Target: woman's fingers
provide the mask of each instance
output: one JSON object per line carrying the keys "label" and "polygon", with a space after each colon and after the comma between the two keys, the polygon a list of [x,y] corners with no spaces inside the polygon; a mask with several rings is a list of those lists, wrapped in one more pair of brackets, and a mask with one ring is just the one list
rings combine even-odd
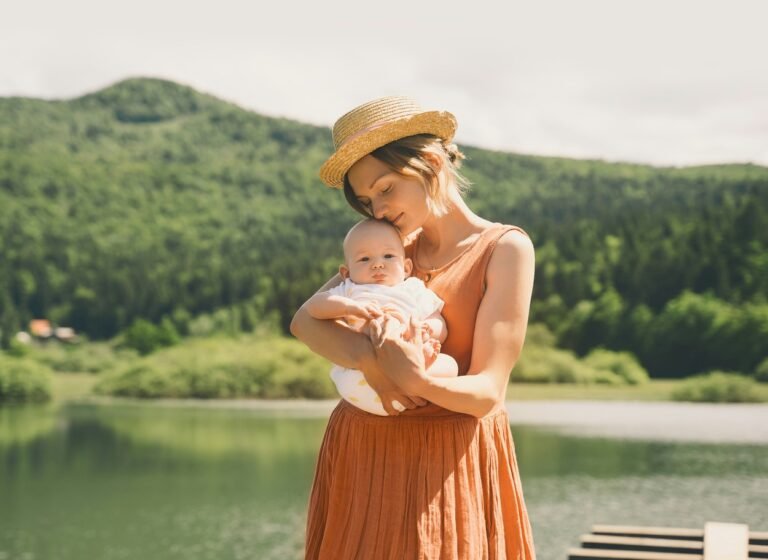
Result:
{"label": "woman's fingers", "polygon": [[392,305],[386,305],[382,307],[382,311],[388,315],[398,320],[399,322],[404,324],[406,321],[406,319],[402,312],[396,307]]}
{"label": "woman's fingers", "polygon": [[371,319],[377,319],[383,315],[382,309],[378,305],[374,303],[370,303],[367,307],[368,317]]}
{"label": "woman's fingers", "polygon": [[392,408],[398,411],[399,412],[403,412],[407,408],[397,400],[396,399],[392,401]]}
{"label": "woman's fingers", "polygon": [[399,406],[393,405],[394,408],[398,409],[403,406],[401,412],[406,409],[412,409],[417,408],[418,405],[414,402],[413,398],[405,395],[399,394],[393,399],[393,403],[398,403]]}
{"label": "woman's fingers", "polygon": [[388,395],[382,398],[382,405],[384,408],[388,415],[397,415],[407,409],[413,409],[419,406],[410,398],[403,395],[398,395]]}
{"label": "woman's fingers", "polygon": [[380,347],[383,341],[383,332],[382,325],[380,320],[374,320],[370,322],[369,331],[369,335],[372,342],[375,347]]}
{"label": "woman's fingers", "polygon": [[426,324],[416,319],[412,316],[409,322],[408,327],[403,337],[406,340],[420,346],[424,341]]}
{"label": "woman's fingers", "polygon": [[426,405],[426,401],[418,397],[405,395],[396,391],[390,391],[379,394],[382,405],[387,413],[390,415],[396,415],[406,410],[414,409],[420,406],[423,406],[422,402]]}
{"label": "woman's fingers", "polygon": [[399,413],[399,411],[393,407],[393,401],[388,401],[384,399],[382,399],[382,405],[387,415],[392,416],[397,416]]}
{"label": "woman's fingers", "polygon": [[403,339],[410,342],[413,342],[416,336],[421,337],[420,331],[421,333],[420,326],[423,324],[412,315],[403,334]]}
{"label": "woman's fingers", "polygon": [[401,338],[402,330],[402,324],[396,319],[391,316],[385,316],[383,320],[383,338],[396,339]]}

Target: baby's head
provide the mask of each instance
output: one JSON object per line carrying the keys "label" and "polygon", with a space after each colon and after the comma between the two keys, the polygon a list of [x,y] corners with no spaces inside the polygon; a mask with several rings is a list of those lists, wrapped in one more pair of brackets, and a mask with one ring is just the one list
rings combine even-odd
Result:
{"label": "baby's head", "polygon": [[368,219],[360,222],[351,228],[344,240],[344,251],[345,263],[339,267],[340,275],[345,279],[350,278],[355,284],[378,284],[390,286],[396,285],[404,280],[410,275],[412,268],[412,261],[406,257],[402,241],[397,230],[389,222],[382,220]]}

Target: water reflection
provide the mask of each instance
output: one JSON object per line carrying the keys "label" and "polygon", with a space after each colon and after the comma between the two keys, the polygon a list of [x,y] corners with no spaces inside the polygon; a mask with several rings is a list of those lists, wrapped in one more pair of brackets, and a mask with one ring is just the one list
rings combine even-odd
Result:
{"label": "water reflection", "polygon": [[513,431],[522,477],[541,477],[587,475],[597,478],[619,478],[669,475],[682,477],[724,475],[766,475],[768,471],[768,454],[764,445],[732,445],[615,439],[594,437],[578,437],[530,427],[515,427]]}
{"label": "water reflection", "polygon": [[[300,558],[306,499],[326,419],[222,409],[79,405],[57,410],[43,407],[0,409],[0,558],[116,559],[145,557],[155,559]],[[768,530],[768,454],[765,446],[642,441],[562,435],[542,428],[514,427],[513,433],[540,559],[560,559],[590,525],[599,522],[699,526],[708,520],[742,521]]]}
{"label": "water reflection", "polygon": [[55,429],[57,415],[54,407],[33,405],[34,406],[24,405],[22,406],[0,406],[0,448],[27,443]]}

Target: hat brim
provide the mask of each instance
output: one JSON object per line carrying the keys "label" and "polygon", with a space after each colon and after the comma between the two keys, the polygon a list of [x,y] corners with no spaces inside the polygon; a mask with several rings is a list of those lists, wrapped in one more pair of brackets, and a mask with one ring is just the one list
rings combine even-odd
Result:
{"label": "hat brim", "polygon": [[357,136],[340,146],[325,162],[321,167],[319,174],[322,181],[331,188],[342,188],[345,175],[356,162],[373,151],[393,141],[410,136],[421,134],[432,134],[446,141],[452,140],[455,134],[457,123],[455,117],[447,111],[430,111],[394,120]]}

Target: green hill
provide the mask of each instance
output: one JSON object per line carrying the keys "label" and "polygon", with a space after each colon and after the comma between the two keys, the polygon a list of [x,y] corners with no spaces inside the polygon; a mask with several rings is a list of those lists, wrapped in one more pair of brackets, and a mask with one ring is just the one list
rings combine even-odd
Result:
{"label": "green hill", "polygon": [[[182,85],[158,79],[130,79],[71,101],[0,98],[0,321],[4,337],[33,317],[47,317],[99,338],[110,337],[141,317],[156,322],[175,311],[192,315],[251,301],[260,314],[277,313],[285,329],[296,307],[338,267],[342,235],[357,218],[338,192],[323,187],[316,171],[332,148],[329,129],[255,114]],[[634,351],[655,376],[682,375],[716,367],[750,372],[768,353],[768,169],[752,165],[705,166],[680,169],[529,156],[463,147],[469,158],[464,169],[475,185],[467,200],[484,217],[520,225],[530,233],[538,250],[533,319],[547,323],[557,334],[559,343],[583,353],[598,345]]]}

